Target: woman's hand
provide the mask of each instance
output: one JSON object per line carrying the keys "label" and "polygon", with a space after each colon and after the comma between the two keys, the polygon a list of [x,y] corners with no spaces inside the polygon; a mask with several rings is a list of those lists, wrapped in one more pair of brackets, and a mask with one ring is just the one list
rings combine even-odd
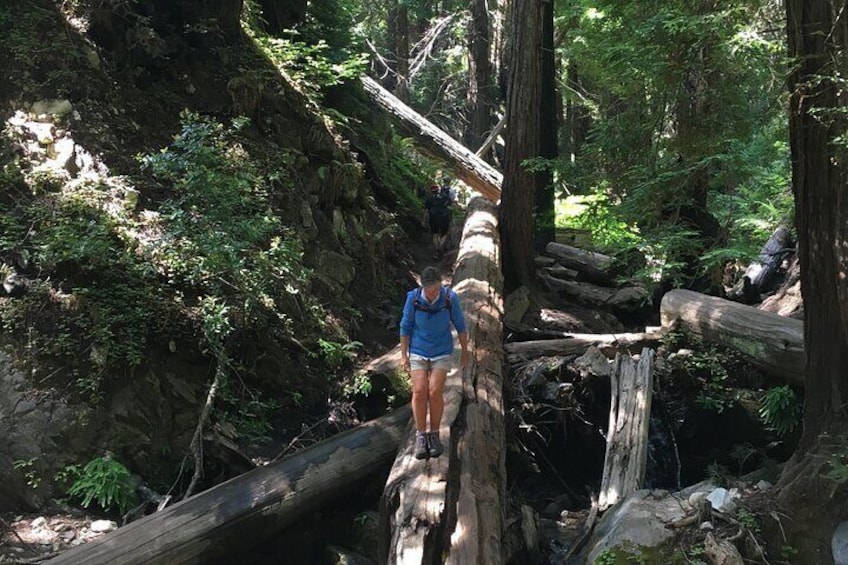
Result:
{"label": "woman's hand", "polygon": [[402,362],[401,364],[402,370],[406,372],[406,373],[410,373],[411,369],[411,365],[410,360],[408,355],[402,355]]}
{"label": "woman's hand", "polygon": [[467,367],[469,363],[469,354],[467,350],[463,349],[461,352],[460,364],[462,369],[467,369]]}

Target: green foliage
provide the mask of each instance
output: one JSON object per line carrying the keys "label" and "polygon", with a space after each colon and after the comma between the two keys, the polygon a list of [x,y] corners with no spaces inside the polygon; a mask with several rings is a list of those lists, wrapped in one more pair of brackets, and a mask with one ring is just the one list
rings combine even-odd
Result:
{"label": "green foliage", "polygon": [[736,517],[740,524],[749,530],[753,534],[758,536],[761,532],[761,527],[756,515],[749,510],[743,507],[742,507],[737,510]]}
{"label": "green foliage", "polygon": [[118,461],[108,456],[95,458],[83,466],[72,465],[65,468],[61,474],[57,476],[57,480],[66,480],[73,481],[67,493],[80,501],[83,507],[87,508],[95,501],[102,510],[117,510],[123,514],[135,501],[135,493],[129,470]]}
{"label": "green foliage", "polygon": [[720,413],[732,407],[737,400],[734,390],[729,386],[730,376],[727,368],[738,363],[738,355],[731,351],[721,350],[713,345],[705,344],[699,344],[698,349],[684,355],[676,355],[672,360],[672,367],[686,372],[700,384],[701,388],[695,400],[696,404],[707,410],[713,410]]}
{"label": "green foliage", "polygon": [[35,463],[38,458],[33,458],[26,460],[15,460],[12,466],[22,472],[26,480],[28,486],[33,489],[37,489],[41,483],[41,478],[35,468]]}
{"label": "green foliage", "polygon": [[330,368],[336,369],[340,368],[344,363],[355,359],[357,355],[357,350],[362,347],[363,343],[356,341],[341,343],[322,339],[318,339],[317,344],[319,348],[321,356]]}
{"label": "green foliage", "polygon": [[614,547],[604,549],[596,558],[593,565],[647,565],[650,561],[648,557],[642,548],[635,548]]}
{"label": "green foliage", "polygon": [[[772,79],[782,71],[783,38],[763,35],[757,22],[770,17],[762,3],[723,1],[707,5],[677,0],[646,8],[643,3],[602,0],[598,2],[571,2],[559,8],[557,22],[563,36],[558,53],[580,78],[580,84],[569,84],[563,91],[569,104],[592,118],[587,140],[573,155],[567,155],[562,177],[568,179],[570,193],[595,198],[599,207],[613,208],[603,213],[629,229],[638,228],[640,248],[649,259],[645,277],[669,279],[686,285],[693,274],[689,265],[695,261],[701,273],[714,272],[728,260],[744,260],[753,256],[769,232],[792,215],[786,125],[782,110],[780,82]],[[701,231],[709,212],[721,228],[706,241]],[[692,217],[701,217],[703,225],[693,225]],[[599,224],[603,230],[610,224],[603,220]]]}
{"label": "green foliage", "polygon": [[784,436],[792,432],[801,422],[804,408],[797,394],[787,384],[769,389],[764,393],[760,410],[760,417],[765,425],[776,432],[780,436]]}
{"label": "green foliage", "polygon": [[642,240],[638,234],[638,230],[621,219],[615,206],[611,205],[608,197],[602,189],[592,194],[569,196],[558,201],[556,207],[557,218],[556,219],[557,227],[583,229],[591,231],[593,243],[602,251],[617,251],[638,245]]}
{"label": "green foliage", "polygon": [[225,428],[231,426],[234,433],[250,442],[263,443],[270,441],[272,428],[271,417],[279,408],[279,404],[276,400],[263,397],[260,391],[252,389],[240,379],[229,376],[222,380],[218,394],[222,401],[223,405],[216,413],[219,421]]}
{"label": "green foliage", "polygon": [[794,391],[787,384],[769,389],[763,396],[761,408],[759,413],[763,422],[768,428],[773,430],[780,436],[784,436],[790,433],[800,424],[803,412],[803,405]]}
{"label": "green foliage", "polygon": [[360,76],[366,68],[367,56],[361,53],[335,63],[331,57],[329,45],[322,39],[313,44],[295,39],[299,36],[296,31],[288,31],[289,37],[282,38],[272,37],[255,33],[255,39],[259,47],[274,64],[314,103],[320,103],[321,92],[326,88]]}

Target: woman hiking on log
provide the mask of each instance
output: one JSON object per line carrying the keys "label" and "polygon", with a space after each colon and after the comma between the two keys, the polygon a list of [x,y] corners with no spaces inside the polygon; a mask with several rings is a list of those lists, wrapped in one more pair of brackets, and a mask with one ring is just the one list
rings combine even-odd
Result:
{"label": "woman hiking on log", "polygon": [[[440,457],[444,450],[438,434],[444,407],[443,392],[447,373],[452,365],[453,340],[451,332],[451,323],[457,332],[461,348],[460,366],[465,369],[468,363],[468,337],[458,295],[452,289],[442,286],[440,274],[435,267],[426,267],[421,274],[421,286],[407,293],[400,328],[402,368],[411,375],[412,389],[412,409],[417,432],[415,448],[415,458]],[[427,432],[427,418],[429,406],[429,432]]]}

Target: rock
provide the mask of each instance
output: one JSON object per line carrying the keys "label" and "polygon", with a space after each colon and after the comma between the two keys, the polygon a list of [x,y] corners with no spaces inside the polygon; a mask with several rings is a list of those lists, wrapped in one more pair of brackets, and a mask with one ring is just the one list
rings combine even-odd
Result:
{"label": "rock", "polygon": [[71,113],[73,111],[73,107],[70,101],[66,99],[57,100],[53,99],[45,99],[33,103],[31,107],[31,113],[37,116],[43,115],[61,117]]}
{"label": "rock", "polygon": [[699,529],[702,530],[706,531],[710,531],[714,530],[714,525],[709,521],[704,521],[704,522],[700,524]]}
{"label": "rock", "polygon": [[604,513],[603,518],[599,521],[587,546],[588,558],[578,562],[593,563],[604,550],[617,547],[632,546],[656,547],[673,537],[674,530],[665,526],[686,516],[685,506],[681,505],[678,497],[669,495],[655,498],[651,490],[644,489],[632,493]]}
{"label": "rock", "polygon": [[87,61],[91,67],[95,69],[99,69],[101,64],[100,58],[97,52],[93,49],[86,47],[83,50]]}
{"label": "rock", "polygon": [[726,514],[732,514],[736,509],[736,504],[733,500],[734,497],[732,492],[720,487],[714,490],[706,497],[713,509]]}
{"label": "rock", "polygon": [[32,520],[31,524],[30,524],[32,528],[36,529],[45,527],[47,523],[47,519],[45,517],[41,516]]}
{"label": "rock", "polygon": [[333,251],[329,251],[321,254],[316,272],[325,277],[330,281],[337,284],[343,288],[347,288],[350,283],[355,279],[356,273],[355,263],[353,259],[346,255]]}
{"label": "rock", "polygon": [[708,492],[698,491],[692,493],[688,498],[688,504],[694,508],[699,508],[704,500],[706,499]]}
{"label": "rock", "polygon": [[25,124],[25,129],[29,132],[31,137],[35,139],[41,146],[50,146],[54,141],[53,124],[51,123],[38,122],[34,121],[30,121]]}
{"label": "rock", "polygon": [[117,526],[116,522],[108,520],[97,520],[92,522],[89,528],[91,532],[103,533],[115,530]]}
{"label": "rock", "polygon": [[760,480],[755,486],[756,489],[762,492],[764,492],[769,490],[774,486],[769,482],[764,480]]}
{"label": "rock", "polygon": [[848,521],[844,521],[837,526],[833,535],[831,545],[834,565],[848,565]]}
{"label": "rock", "polygon": [[505,309],[504,322],[520,322],[524,316],[530,304],[529,295],[529,290],[526,286],[522,286],[509,294],[505,301]]}
{"label": "rock", "polygon": [[650,298],[650,294],[644,287],[634,286],[619,289],[610,299],[607,304],[613,307],[623,309],[634,309],[643,306],[649,302]]}

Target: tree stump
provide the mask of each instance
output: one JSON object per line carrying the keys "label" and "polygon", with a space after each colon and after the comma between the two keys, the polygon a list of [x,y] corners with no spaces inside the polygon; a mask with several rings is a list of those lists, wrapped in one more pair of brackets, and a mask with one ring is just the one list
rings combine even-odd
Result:
{"label": "tree stump", "polygon": [[653,384],[654,351],[645,347],[638,362],[628,355],[617,354],[615,361],[615,367],[611,377],[611,393],[610,414],[606,440],[606,453],[600,493],[598,501],[599,508],[603,510],[640,488],[644,481],[647,459],[648,437]]}

